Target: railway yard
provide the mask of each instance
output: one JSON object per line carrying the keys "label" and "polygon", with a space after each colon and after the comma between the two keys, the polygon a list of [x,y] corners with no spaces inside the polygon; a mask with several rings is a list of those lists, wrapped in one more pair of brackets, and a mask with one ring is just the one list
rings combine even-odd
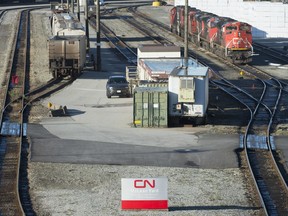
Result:
{"label": "railway yard", "polygon": [[[135,53],[138,47],[144,44],[175,44],[184,48],[183,39],[169,31],[169,12],[173,5],[154,7],[148,1],[147,5],[112,10],[108,5],[101,9],[101,71],[96,71],[89,65],[77,79],[57,81],[49,71],[47,40],[51,35],[50,8],[31,10],[30,15],[30,42],[27,47],[31,51],[18,51],[18,68],[22,52],[29,56],[29,72],[22,80],[20,74],[10,87],[7,83],[7,72],[10,67],[10,54],[14,47],[21,47],[25,45],[12,45],[17,31],[19,10],[8,11],[0,17],[0,59],[2,63],[0,67],[1,92],[10,88],[9,101],[16,101],[1,119],[16,119],[17,113],[22,113],[19,103],[28,103],[29,116],[24,117],[25,127],[22,143],[22,158],[20,173],[20,198],[25,215],[198,215],[288,215],[288,194],[287,190],[288,154],[287,138],[288,134],[287,101],[288,65],[287,50],[283,49],[288,43],[288,38],[279,38],[276,42],[272,40],[259,40],[256,48],[256,40],[253,61],[248,65],[235,65],[201,48],[189,44],[189,55],[211,68],[215,73],[210,73],[209,96],[206,124],[164,128],[133,128],[133,98],[106,98],[105,85],[109,75],[125,75],[125,67],[132,64],[131,59],[127,59],[119,52],[126,53],[126,47],[117,48],[118,41],[112,45],[112,41],[120,39]],[[168,178],[168,195],[169,211],[121,211],[121,178],[150,178],[164,176]],[[21,215],[22,210],[16,209],[17,204],[11,204],[18,192],[5,191],[16,186],[14,171],[9,171],[19,156],[12,156],[12,149],[6,146],[13,145],[18,141],[14,134],[3,134],[2,122],[0,149],[0,196],[0,215]],[[93,28],[95,20],[90,19],[90,47],[89,54],[96,56],[96,34]],[[60,117],[52,117],[48,104],[52,107],[67,106],[67,114]],[[269,150],[271,150],[283,177],[279,177]],[[25,92],[20,92],[20,85],[27,86]],[[271,50],[263,48],[263,44],[276,49]],[[251,170],[249,169],[246,155],[250,158]],[[1,93],[1,110],[5,101]],[[256,174],[256,181],[251,176],[252,170]],[[84,24],[84,16],[82,12],[81,20]],[[15,65],[11,73],[15,75]],[[270,140],[266,142],[267,133]]]}

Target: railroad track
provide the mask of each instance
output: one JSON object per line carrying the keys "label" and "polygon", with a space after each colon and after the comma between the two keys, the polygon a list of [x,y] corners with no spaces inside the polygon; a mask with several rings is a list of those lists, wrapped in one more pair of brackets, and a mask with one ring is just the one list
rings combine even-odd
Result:
{"label": "railroad track", "polygon": [[[256,188],[259,195],[262,206],[266,215],[288,215],[288,192],[287,183],[283,176],[287,176],[286,170],[282,169],[283,164],[278,164],[277,161],[278,156],[275,150],[276,150],[271,133],[274,124],[274,119],[277,115],[277,111],[279,111],[284,104],[288,104],[288,101],[283,97],[282,92],[287,92],[287,83],[277,79],[268,74],[263,71],[249,65],[241,66],[241,68],[251,76],[254,76],[263,83],[261,88],[255,85],[253,89],[250,89],[250,93],[244,92],[251,97],[252,94],[255,95],[255,90],[260,89],[262,90],[261,96],[256,100],[258,100],[257,104],[249,102],[239,95],[240,93],[227,90],[230,89],[238,89],[238,92],[241,92],[243,88],[237,87],[233,84],[227,86],[230,88],[225,87],[224,90],[231,95],[247,106],[251,113],[251,117],[246,129],[245,133],[242,137],[242,142],[241,144],[245,150],[245,154],[249,169],[251,171]],[[220,84],[221,88],[223,88],[224,84]],[[286,100],[281,103],[280,105],[281,100]]]}
{"label": "railroad track", "polygon": [[[31,102],[37,99],[38,96],[35,96],[40,92],[42,92],[42,90],[37,90],[33,95],[32,93],[29,95],[25,93],[26,97],[23,97],[23,93],[22,95],[22,99],[20,96],[19,100],[25,99],[23,103],[23,104],[27,104],[29,100]],[[257,99],[256,97],[256,100],[251,99],[250,104],[251,102],[251,109],[253,108],[254,111],[256,111],[257,103],[258,105],[257,100],[261,100],[259,98]],[[266,104],[270,101],[263,98],[263,99],[259,106],[259,110],[262,111],[264,108],[262,107],[266,107],[263,105]],[[250,130],[254,131],[253,128],[255,128],[255,132],[257,127],[257,131],[258,129],[259,124],[254,124],[257,126],[253,127],[251,127],[252,129]],[[257,117],[257,115],[254,116],[258,118],[257,119],[261,120],[262,119],[258,117],[260,116],[261,118],[262,112],[259,115],[259,112]],[[217,83],[220,85],[225,85],[227,86],[229,84]],[[249,104],[249,100],[245,101],[244,99],[245,104]],[[271,86],[275,86],[277,84],[273,82]],[[274,95],[273,91],[271,90],[270,94]],[[264,89],[264,87],[260,87],[258,88],[260,89]],[[28,185],[23,184],[23,187]],[[233,93],[234,97],[236,93]],[[262,124],[264,124],[260,122],[262,121],[258,121]],[[258,85],[260,86],[260,84],[257,84],[258,87]],[[267,113],[270,113],[268,110]],[[26,98],[30,97],[29,98],[29,99]],[[23,140],[22,144],[24,142]],[[25,145],[24,148],[26,148]],[[273,202],[275,202],[274,199]],[[274,211],[273,208],[272,210]],[[279,86],[278,88],[280,88]],[[25,137],[24,138],[25,140]],[[22,145],[23,147],[23,144]],[[268,203],[269,205],[269,202]]]}
{"label": "railroad track", "polygon": [[[100,23],[101,27],[101,34],[104,35],[105,39],[109,42],[110,46],[118,50],[119,53],[130,63],[134,65],[138,64],[137,63],[137,55],[122,39],[115,35],[115,33],[107,26],[102,22]],[[95,17],[91,17],[89,20],[90,25],[95,29],[96,29],[96,22]]]}
{"label": "railroad track", "polygon": [[271,57],[287,64],[288,62],[288,52],[281,52],[277,50],[261,44],[255,42],[254,41],[253,46],[258,52],[261,52]]}
{"label": "railroad track", "polygon": [[22,111],[23,105],[22,95],[25,94],[26,81],[25,78],[27,74],[27,70],[26,66],[28,62],[26,56],[28,47],[29,11],[27,10],[21,12],[19,20],[20,20],[16,37],[15,49],[11,58],[12,63],[6,73],[6,82],[4,100],[4,104],[1,115],[1,146],[3,146],[3,152],[1,156],[1,171],[0,194],[0,204],[1,214],[6,215],[12,214],[15,215],[24,215],[24,211],[21,204],[18,188],[18,185],[21,149],[22,137],[25,136],[24,132],[23,115]]}
{"label": "railroad track", "polygon": [[274,156],[275,147],[270,134],[270,131],[280,98],[281,98],[282,88],[280,83],[277,80],[271,79],[265,81],[261,80],[262,84],[262,93],[260,98],[256,98],[242,89],[229,82],[221,80],[219,81],[211,81],[228,93],[245,105],[249,109],[251,117],[246,129],[245,133],[242,137],[242,145],[245,150],[245,153],[249,168],[251,172],[264,210],[267,215],[287,215],[288,213],[287,209],[288,203],[288,191],[286,183],[279,169]]}
{"label": "railroad track", "polygon": [[[131,7],[127,10],[133,14],[133,17],[137,17],[146,21],[149,22],[150,29],[157,28],[161,28],[164,32],[165,30],[167,35],[171,33],[170,27],[163,23],[158,21],[151,18],[145,14],[137,10],[137,7]],[[253,46],[257,51],[267,55],[283,63],[288,63],[288,55],[286,52],[282,52],[255,42],[253,42]],[[234,68],[234,70],[245,72],[245,67],[242,65],[235,64],[212,53],[209,53],[213,59],[215,59],[219,61],[220,62],[224,63],[229,67]],[[206,65],[212,68],[213,68],[214,64],[210,64],[208,60],[204,58],[203,58],[199,55],[193,51],[190,50],[189,55],[197,59],[201,62],[205,62]],[[174,34],[174,36],[178,38],[179,41],[173,43],[177,45],[183,46],[183,38],[179,36]],[[192,50],[194,50],[198,48],[193,43],[189,43],[189,48],[192,47]],[[207,54],[207,52],[205,49],[204,53]],[[248,72],[245,74],[248,75],[250,73]],[[252,67],[251,63],[249,67]],[[256,70],[256,66],[254,70],[255,72]]]}
{"label": "railroad track", "polygon": [[[282,90],[286,91],[287,87],[284,83],[256,68],[248,65],[241,66],[229,64],[237,70],[242,71],[249,77],[254,77],[248,85],[253,86],[249,88],[246,81],[246,86],[239,86],[239,80],[233,83],[228,81],[216,74],[217,79],[210,81],[217,86],[247,107],[250,112],[250,119],[247,125],[245,133],[242,136],[242,145],[245,151],[246,158],[257,191],[264,211],[266,215],[288,215],[287,209],[288,203],[288,195],[286,183],[278,167],[276,160],[274,159],[275,151],[275,147],[271,135],[272,126],[279,107],[279,102],[282,98]],[[136,28],[139,28],[137,22],[125,19],[124,21],[128,22]],[[148,35],[151,30],[142,30],[146,28],[142,26],[140,29],[144,33]],[[161,28],[168,30],[167,26],[162,24]],[[153,39],[158,37],[149,35]],[[163,43],[163,41],[159,41],[159,43]],[[156,23],[152,20],[154,24]]]}
{"label": "railroad track", "polygon": [[74,80],[59,80],[55,79],[51,80],[46,84],[31,90],[29,82],[30,28],[30,11],[33,9],[27,9],[20,11],[19,20],[19,24],[14,37],[14,41],[7,70],[4,75],[3,84],[3,89],[0,94],[1,114],[0,160],[0,215],[35,215],[32,206],[29,193],[29,183],[27,174],[29,147],[29,143],[27,139],[27,125],[30,105],[35,101],[48,95],[71,83]]}
{"label": "railroad track", "polygon": [[[233,67],[237,67],[249,76],[254,77],[254,80],[262,83],[262,88],[260,84],[253,83],[253,88],[247,88],[239,86],[240,81],[235,81],[235,83],[224,83],[213,81],[211,82],[219,87],[235,98],[249,109],[251,116],[250,120],[247,125],[245,133],[242,137],[242,142],[240,143],[245,151],[246,160],[258,193],[261,204],[266,215],[288,215],[288,192],[287,183],[283,176],[287,176],[287,170],[278,168],[283,166],[282,164],[278,164],[275,158],[278,158],[271,134],[271,132],[276,124],[274,119],[277,115],[277,113],[283,106],[287,106],[288,102],[282,94],[283,91],[287,92],[287,83],[284,82],[275,78],[263,71],[250,65],[233,65]],[[280,104],[280,100],[283,100],[281,106]],[[259,95],[259,90],[263,92]],[[243,94],[247,95],[245,99]],[[253,97],[257,94],[256,98]]]}

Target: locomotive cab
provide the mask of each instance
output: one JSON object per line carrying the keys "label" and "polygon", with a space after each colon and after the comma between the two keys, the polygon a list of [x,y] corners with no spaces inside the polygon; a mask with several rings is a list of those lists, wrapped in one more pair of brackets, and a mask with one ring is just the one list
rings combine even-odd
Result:
{"label": "locomotive cab", "polygon": [[[222,17],[208,12],[202,11],[192,7],[188,7],[188,40],[195,44],[197,46],[205,49],[216,54],[217,56],[221,56],[222,58],[230,60],[235,63],[247,63],[252,61],[253,48],[252,45],[252,28],[249,24],[237,21],[228,17]],[[185,17],[185,6],[175,6],[170,11],[170,31],[177,34],[180,36],[184,37]]]}
{"label": "locomotive cab", "polygon": [[253,50],[252,43],[252,39],[251,26],[245,23],[235,22],[230,22],[228,23],[222,27],[222,43],[225,48],[225,56],[230,58],[234,63],[247,63],[252,61],[251,57],[252,55]]}
{"label": "locomotive cab", "polygon": [[176,33],[177,29],[177,9],[178,8],[174,7],[170,10],[170,31],[174,33]]}

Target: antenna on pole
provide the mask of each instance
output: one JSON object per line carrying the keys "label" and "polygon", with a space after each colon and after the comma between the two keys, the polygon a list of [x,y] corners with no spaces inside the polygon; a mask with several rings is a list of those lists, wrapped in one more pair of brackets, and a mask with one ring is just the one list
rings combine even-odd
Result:
{"label": "antenna on pole", "polygon": [[81,0],[77,0],[77,11],[78,19],[80,22],[80,5],[79,1]]}
{"label": "antenna on pole", "polygon": [[71,0],[71,8],[73,15],[74,13],[74,0]]}
{"label": "antenna on pole", "polygon": [[100,25],[100,0],[97,0],[96,11],[97,9],[96,14],[96,23],[97,23],[96,27],[97,47],[96,61],[97,65],[97,71],[101,71],[101,42]]}
{"label": "antenna on pole", "polygon": [[184,18],[185,16],[184,23],[184,44],[185,44],[184,48],[184,52],[185,68],[185,75],[189,74],[188,73],[188,0],[185,0],[185,5]]}
{"label": "antenna on pole", "polygon": [[87,41],[86,46],[86,51],[88,51],[90,47],[89,40],[89,31],[88,16],[88,5],[89,3],[88,2],[90,1],[86,0],[85,5],[85,25]]}

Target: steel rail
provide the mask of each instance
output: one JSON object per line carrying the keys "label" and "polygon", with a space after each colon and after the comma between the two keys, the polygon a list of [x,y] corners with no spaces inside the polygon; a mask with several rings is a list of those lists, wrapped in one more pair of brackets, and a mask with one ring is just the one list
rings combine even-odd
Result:
{"label": "steel rail", "polygon": [[[267,91],[267,85],[271,85],[271,83],[265,83],[263,80],[263,86],[264,86],[262,94],[259,100],[255,98],[251,95],[245,91],[234,85],[228,81],[224,80],[212,80],[211,83],[217,86],[226,92],[248,108],[250,115],[250,120],[246,128],[245,135],[243,139],[245,143],[244,145],[245,149],[245,154],[247,158],[248,166],[251,174],[256,171],[252,167],[253,161],[251,162],[251,158],[247,144],[248,137],[250,133],[250,130],[254,121],[255,121],[255,117],[261,106],[264,106],[268,113],[271,117],[268,124],[267,131],[269,131],[273,121],[273,117],[276,112],[276,108],[281,96],[279,93],[273,109],[273,113],[266,104],[264,100],[265,95]],[[264,210],[266,215],[271,215],[271,212],[275,213],[277,211],[274,209],[271,210],[271,204],[269,207],[269,203],[273,203],[273,200],[267,196],[263,198],[263,194],[267,194],[269,192],[265,189],[266,185],[259,186],[260,183],[256,180],[257,178],[253,177],[253,180],[256,187],[257,193],[259,194],[259,198]],[[270,141],[270,133],[266,132],[269,133],[266,135],[268,142],[268,149],[271,155],[271,159],[273,160],[274,165],[274,169],[277,169],[278,175],[282,180],[282,184],[287,188],[286,184],[274,158]],[[244,94],[249,98],[244,100],[243,101],[243,97],[238,94]]]}
{"label": "steel rail", "polygon": [[40,99],[48,96],[62,89],[66,86],[70,85],[75,79],[75,78],[66,79],[62,79],[56,78],[58,79],[52,79],[47,83],[36,88],[28,92],[23,96],[24,100],[24,105],[22,110],[23,112],[34,102]]}
{"label": "steel rail", "polygon": [[[116,36],[114,32],[111,30],[110,30],[108,26],[107,26],[102,22],[100,23],[101,27],[101,32],[113,47],[119,51],[127,60],[128,62],[133,64],[136,65],[137,63],[137,55],[123,40]],[[95,18],[90,18],[89,22],[91,26],[95,29],[96,29],[96,23]]]}
{"label": "steel rail", "polygon": [[167,39],[160,36],[154,31],[150,28],[148,29],[145,25],[145,27],[136,21],[135,18],[131,18],[133,17],[123,19],[117,12],[114,12],[115,16],[116,15],[125,22],[129,24],[131,27],[132,25],[134,29],[140,33],[144,35],[148,35],[146,36],[152,39],[151,40],[155,42],[155,44],[171,45],[175,45],[172,42],[167,40]]}
{"label": "steel rail", "polygon": [[[17,39],[12,52],[13,54],[13,60],[11,60],[11,65],[7,74],[9,74],[5,96],[4,108],[2,109],[1,122],[1,131],[2,135],[1,140],[2,145],[5,142],[8,147],[3,156],[3,162],[1,166],[2,171],[5,171],[5,177],[2,172],[1,193],[8,193],[5,201],[2,200],[0,205],[1,213],[5,214],[21,215],[25,215],[20,199],[19,190],[19,184],[21,153],[21,138],[23,135],[23,117],[20,115],[17,121],[16,113],[19,105],[17,105],[19,100],[24,93],[25,89],[26,65],[27,61],[26,56],[28,40],[28,11],[21,11],[19,25],[17,31]],[[3,125],[3,119],[13,124],[13,121],[18,122],[20,127],[18,132],[12,135],[8,126],[7,133]],[[10,89],[11,85],[16,84],[15,82],[13,83],[12,75],[16,74],[19,78],[18,87]],[[24,40],[22,40],[22,35],[23,33]],[[11,156],[7,157],[9,153]],[[13,155],[15,157],[10,158]],[[16,70],[20,69],[20,71]]]}
{"label": "steel rail", "polygon": [[[262,156],[263,160],[272,160],[271,164],[270,171],[276,171],[276,173],[272,174],[265,173],[261,167],[256,169],[253,173],[258,187],[262,197],[262,205],[265,210],[266,215],[272,215],[277,214],[277,211],[280,211],[281,213],[285,212],[282,205],[282,201],[287,204],[287,193],[288,195],[287,185],[280,171],[273,154],[273,150],[270,138],[270,134],[271,128],[276,111],[281,97],[282,89],[281,83],[274,79],[272,84],[272,79],[263,81],[265,85],[265,88],[261,97],[259,101],[262,101],[262,105],[264,104],[267,111],[268,116],[265,117],[265,114],[261,111],[260,106],[261,104],[259,103],[253,114],[253,118],[249,122],[244,138],[246,156],[248,160],[250,171],[255,169],[254,163],[259,163],[252,160],[256,157],[258,161]],[[260,125],[264,122],[265,118],[269,118],[268,119],[265,124],[267,124],[266,133],[266,143],[269,156],[266,155],[265,152],[257,151],[252,151],[248,149],[248,138],[251,133],[253,133],[253,125],[260,121]],[[277,186],[278,185],[277,189],[281,195],[275,194],[275,189],[273,185],[267,177],[272,175],[274,176],[274,181],[278,180]],[[278,83],[278,87],[275,88],[275,83]],[[257,115],[261,115],[259,116],[257,120]],[[282,196],[279,199],[278,196]],[[252,164],[254,166],[252,169]]]}
{"label": "steel rail", "polygon": [[[253,125],[254,123],[255,125],[255,118],[261,109],[263,109],[267,110],[269,118],[269,122],[267,123],[266,134],[267,145],[268,149],[272,149],[271,145],[270,134],[271,127],[273,122],[273,118],[275,115],[277,108],[277,106],[281,97],[281,93],[280,91],[277,97],[278,98],[274,105],[270,110],[269,105],[267,100],[266,102],[264,98],[266,93],[267,92],[268,92],[270,88],[274,88],[275,84],[271,86],[271,85],[267,80],[266,83],[262,81],[264,88],[263,86],[263,91],[261,96],[260,99],[256,99],[252,104],[253,105],[251,108],[247,102],[242,103],[247,107],[248,107],[250,112],[251,118],[246,130],[245,137],[244,135],[246,154],[247,160],[250,165],[249,164],[250,173],[254,173],[252,171],[251,165],[249,161],[247,144],[249,133],[249,128],[251,129]],[[267,206],[267,196],[266,198],[262,198],[261,191],[263,195],[263,188],[259,187],[255,178],[253,178],[254,184],[255,185],[264,210],[267,216],[271,212],[275,211]],[[278,176],[283,179],[283,177],[279,171],[279,169],[274,159],[272,151],[270,151],[271,155],[271,161],[272,159],[275,163],[274,169],[278,170],[279,174]],[[229,95],[230,93],[235,99],[235,92],[230,91]],[[214,81],[210,81],[219,86],[221,84]],[[234,86],[234,90],[237,89],[241,91],[243,91],[239,88]],[[253,108],[256,102],[257,102],[257,104],[255,109]],[[278,85],[280,89],[284,88],[279,85]],[[261,77],[260,75],[261,79],[265,79],[262,75]],[[228,85],[226,82],[226,89]],[[224,89],[223,87],[220,88]],[[241,99],[238,100],[241,101]],[[269,87],[266,86],[268,85]],[[286,188],[286,183],[285,186]]]}
{"label": "steel rail", "polygon": [[[251,133],[255,129],[253,129],[260,120],[261,125],[263,120],[264,119],[258,118],[266,112],[266,116],[268,120],[265,124],[267,124],[266,130],[266,140],[268,140],[267,145],[268,149],[272,149],[271,145],[270,140],[270,129],[273,121],[273,117],[277,108],[278,103],[281,96],[280,91],[276,101],[274,101],[274,107],[270,108],[271,105],[267,99],[265,99],[267,93],[273,90],[274,86],[267,87],[268,83],[261,80],[263,84],[263,90],[260,99],[254,100],[251,107],[247,104],[250,102],[242,102],[249,107],[250,112],[251,118],[245,132],[244,140],[245,152],[249,166],[250,172],[253,173],[254,168],[251,164],[252,160],[250,151],[247,146],[248,142],[248,138]],[[275,210],[268,205],[266,205],[272,200],[268,197],[261,196],[268,192],[266,188],[259,184],[263,182],[258,182],[254,176],[254,185],[256,186],[264,211],[268,214]],[[235,98],[236,93],[230,90],[230,94]],[[234,87],[234,89],[239,89],[237,90],[243,93],[242,89]],[[283,177],[279,171],[278,175],[279,179]],[[279,170],[276,165],[273,169]],[[227,88],[228,84],[223,85]],[[263,107],[266,111],[262,111]],[[270,158],[275,161],[273,157]],[[263,76],[261,79],[265,79]],[[226,89],[227,93],[229,91]],[[241,98],[238,100],[241,101]],[[274,110],[273,112],[270,110]]]}
{"label": "steel rail", "polygon": [[283,52],[280,51],[265,45],[255,42],[253,42],[253,45],[256,49],[257,50],[264,53],[269,56],[286,63],[288,63],[288,51],[286,52],[283,51]]}
{"label": "steel rail", "polygon": [[[252,168],[251,161],[250,163],[249,157],[247,143],[249,131],[250,126],[251,126],[253,121],[254,121],[253,117],[254,117],[260,105],[260,103],[257,103],[257,105],[255,109],[252,113],[251,118],[246,128],[246,131],[243,139],[244,141],[245,156],[246,156],[249,169],[251,174],[252,174],[254,183],[257,189],[258,194],[261,201],[261,204],[264,210],[266,216],[268,213],[263,196],[262,196],[260,187],[258,185],[254,172]],[[260,102],[263,97],[266,90],[266,86],[264,82],[263,83],[264,87],[263,90],[262,95],[259,101]]]}
{"label": "steel rail", "polygon": [[[0,191],[6,194],[5,200],[1,194],[0,199],[0,214],[9,215],[9,214],[18,215],[35,215],[29,195],[29,183],[27,175],[27,167],[28,163],[27,158],[27,142],[25,136],[26,130],[24,127],[24,115],[25,109],[35,100],[48,94],[56,91],[65,85],[58,80],[51,80],[46,84],[29,91],[28,76],[29,69],[30,41],[30,29],[29,25],[30,17],[30,9],[21,11],[20,20],[15,37],[16,37],[11,54],[11,59],[6,73],[7,75],[4,102],[5,106],[1,109],[1,145],[5,144],[7,148],[1,156],[0,154],[0,159],[3,158],[3,163],[1,163],[0,169],[6,169],[5,174],[0,182],[1,186]],[[20,128],[11,133],[10,125],[15,126],[19,125]],[[12,82],[12,75],[19,77],[18,83]],[[14,154],[13,159],[9,156],[9,161],[6,160],[6,155]],[[15,176],[12,172],[14,169],[17,170]],[[71,83],[71,79],[63,83],[67,83]],[[6,120],[5,126],[3,128],[3,121]],[[13,204],[16,198],[18,204]],[[16,187],[15,192],[15,196],[12,190]],[[16,164],[12,168],[11,163]],[[13,187],[13,181],[17,181]],[[62,84],[55,85],[57,82]],[[6,191],[10,188],[11,192]],[[8,154],[8,148],[10,149]]]}
{"label": "steel rail", "polygon": [[[268,151],[270,155],[270,159],[272,164],[273,164],[273,168],[277,173],[278,178],[280,178],[280,184],[283,188],[278,190],[283,191],[284,195],[281,195],[284,201],[286,197],[286,204],[287,202],[287,184],[280,170],[274,157],[271,141],[270,131],[273,123],[273,118],[275,117],[277,108],[282,95],[282,91],[287,91],[283,87],[283,82],[278,80],[267,74],[259,71],[256,75],[254,72],[254,76],[259,76],[263,81],[264,86],[262,95],[259,100],[257,107],[252,114],[253,114],[247,126],[244,138],[245,153],[249,167],[250,172],[252,173],[253,169],[251,164],[255,163],[253,162],[250,163],[251,153],[249,155],[249,150],[247,146],[249,134],[249,128],[251,128],[253,122],[255,122],[257,111],[260,110],[260,105],[265,107],[269,114],[269,122],[267,122],[266,136]],[[269,194],[266,188],[267,185],[262,182],[258,183],[254,176],[253,180],[255,184],[264,210],[266,215],[271,215],[275,214],[278,215],[276,210],[271,203],[274,203],[273,199],[264,194]],[[278,96],[276,96],[275,103],[272,107],[268,107],[272,104],[269,105],[271,99],[274,95],[270,96],[268,100],[264,98],[267,93],[269,89],[275,90],[274,89],[279,91]],[[209,81],[215,84],[218,81]],[[284,209],[280,207],[282,213]],[[251,114],[252,109],[249,109]],[[270,90],[270,94],[272,94],[271,90]],[[255,154],[255,152],[252,153]]]}

